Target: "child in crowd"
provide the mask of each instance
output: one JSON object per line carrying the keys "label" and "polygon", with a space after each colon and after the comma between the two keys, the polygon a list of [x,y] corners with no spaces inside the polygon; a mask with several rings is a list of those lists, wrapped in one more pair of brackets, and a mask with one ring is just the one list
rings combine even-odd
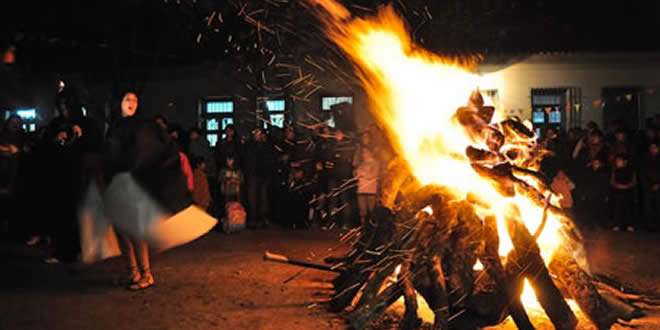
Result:
{"label": "child in crowd", "polygon": [[635,188],[637,183],[637,179],[634,170],[630,164],[627,156],[623,154],[617,154],[614,159],[614,167],[611,172],[610,183],[612,187],[612,203],[613,231],[619,231],[623,226],[628,231],[633,232],[634,228],[632,224]]}
{"label": "child in crowd", "polygon": [[208,182],[208,178],[206,174],[206,169],[207,163],[203,158],[199,157],[192,157],[191,160],[191,165],[193,169],[193,179],[194,183],[193,196],[193,202],[198,206],[204,210],[207,211],[211,203],[211,197]]}
{"label": "child in crowd", "polygon": [[221,192],[224,197],[225,201],[226,216],[223,220],[223,229],[229,233],[241,231],[245,228],[246,212],[240,202],[240,188],[243,182],[243,173],[235,166],[235,156],[230,154],[226,156],[226,166],[221,169],[218,178]]}
{"label": "child in crowd", "polygon": [[228,155],[226,158],[226,166],[220,170],[219,177],[218,177],[220,185],[221,192],[225,198],[227,202],[240,200],[240,187],[244,180],[243,176],[242,171],[237,168],[235,164],[235,155]]}
{"label": "child in crowd", "polygon": [[358,179],[358,205],[361,224],[365,225],[367,218],[371,216],[376,204],[377,195],[380,176],[380,165],[374,155],[372,150],[368,148],[362,148],[361,161],[356,170],[356,176]]}

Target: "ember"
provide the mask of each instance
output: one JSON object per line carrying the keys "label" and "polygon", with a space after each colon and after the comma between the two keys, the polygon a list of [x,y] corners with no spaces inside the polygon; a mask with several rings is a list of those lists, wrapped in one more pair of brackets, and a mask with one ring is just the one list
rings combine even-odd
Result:
{"label": "ember", "polygon": [[[342,274],[333,281],[337,292],[331,302],[332,311],[348,311],[347,318],[354,328],[363,328],[403,296],[405,307],[401,328],[418,328],[418,300],[421,296],[434,312],[434,329],[469,329],[499,324],[510,315],[520,329],[534,329],[529,315],[536,317],[541,309],[557,329],[576,329],[581,312],[599,329],[607,329],[621,318],[629,320],[633,316],[618,305],[600,295],[588,270],[580,233],[559,206],[559,197],[553,194],[538,168],[546,152],[527,125],[513,120],[494,122],[497,110],[485,104],[477,88],[478,77],[467,70],[478,58],[460,61],[441,58],[412,44],[402,21],[391,7],[384,7],[371,19],[352,18],[348,10],[333,0],[308,0],[324,23],[328,35],[352,61],[370,100],[370,109],[388,129],[390,139],[399,156],[389,167],[388,175],[383,184],[382,207],[376,211],[373,221],[354,234],[354,249],[346,256],[326,259],[330,264],[341,265]],[[570,305],[565,298],[576,299]],[[534,292],[522,291],[529,286]]]}

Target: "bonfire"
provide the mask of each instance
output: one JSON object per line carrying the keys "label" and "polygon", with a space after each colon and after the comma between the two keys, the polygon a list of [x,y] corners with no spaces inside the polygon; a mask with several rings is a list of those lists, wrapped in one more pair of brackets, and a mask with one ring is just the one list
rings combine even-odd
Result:
{"label": "bonfire", "polygon": [[354,240],[353,248],[347,255],[325,259],[341,274],[333,281],[336,291],[330,303],[331,311],[344,312],[352,327],[360,329],[381,317],[388,307],[403,297],[405,309],[399,326],[404,329],[420,327],[419,304],[423,301],[432,311],[434,329],[473,329],[501,323],[510,316],[519,329],[534,329],[533,311],[541,311],[557,329],[575,329],[582,317],[599,329],[608,329],[615,323],[633,318],[635,309],[610,295],[604,296],[589,271],[580,233],[566,213],[559,207],[560,197],[552,192],[545,177],[539,171],[540,163],[547,152],[539,143],[529,124],[504,117],[494,107],[487,105],[478,89],[478,76],[471,70],[479,59],[471,58],[458,60],[442,58],[413,44],[402,20],[391,7],[382,7],[374,17],[355,18],[342,5],[332,0],[307,0],[309,7],[324,23],[327,35],[350,59],[370,102],[370,110],[385,128],[398,157],[390,163],[382,187],[381,205],[371,221],[345,238]]}

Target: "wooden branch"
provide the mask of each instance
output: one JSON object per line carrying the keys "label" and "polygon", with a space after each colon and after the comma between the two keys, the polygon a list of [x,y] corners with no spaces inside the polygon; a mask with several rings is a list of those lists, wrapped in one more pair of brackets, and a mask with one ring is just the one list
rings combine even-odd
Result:
{"label": "wooden branch", "polygon": [[379,292],[385,281],[388,277],[392,276],[398,263],[393,262],[388,266],[381,270],[373,272],[372,276],[370,276],[362,293],[362,295],[356,305],[356,310],[372,302]]}
{"label": "wooden branch", "polygon": [[447,294],[444,274],[442,266],[442,262],[440,257],[436,255],[432,257],[428,270],[431,281],[431,292],[429,293],[429,297],[425,297],[428,304],[434,313],[435,317],[433,329],[438,330],[448,329],[449,321],[449,299]]}
{"label": "wooden branch", "polygon": [[499,236],[497,230],[497,219],[493,216],[489,216],[485,218],[484,231],[484,247],[479,257],[479,259],[487,272],[496,283],[502,292],[506,295],[508,303],[508,311],[517,327],[522,330],[534,330],[534,327],[528,317],[520,300],[520,293],[515,289],[514,284],[515,278],[508,277],[503,266],[498,253],[499,249]]}
{"label": "wooden branch", "polygon": [[507,218],[507,228],[514,246],[513,254],[516,263],[520,265],[522,274],[529,280],[535,292],[537,299],[552,322],[556,329],[563,330],[563,329],[572,330],[577,326],[577,320],[561,293],[555,285],[544,263],[538,246],[522,221],[521,222],[518,210],[512,209]]}
{"label": "wooden branch", "polygon": [[369,303],[349,314],[348,318],[351,326],[356,329],[364,329],[367,324],[378,317],[403,294],[403,289],[400,283],[397,282],[389,286],[382,292],[374,298],[372,302]]}
{"label": "wooden branch", "polygon": [[400,330],[415,329],[421,325],[421,321],[417,315],[418,308],[417,299],[417,295],[412,283],[410,267],[410,262],[405,262],[402,266],[397,280],[402,284],[405,306],[405,311],[403,319],[400,323],[399,328]]}
{"label": "wooden branch", "polygon": [[550,271],[555,275],[555,281],[577,302],[581,309],[598,329],[608,329],[616,322],[619,316],[600,295],[592,283],[591,277],[579,267],[577,263],[564,247],[560,247],[555,253],[549,266]]}

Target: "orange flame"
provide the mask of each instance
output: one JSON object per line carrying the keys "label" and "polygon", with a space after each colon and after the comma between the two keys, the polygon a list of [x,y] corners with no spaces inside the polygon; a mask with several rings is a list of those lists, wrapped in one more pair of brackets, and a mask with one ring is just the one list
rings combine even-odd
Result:
{"label": "orange flame", "polygon": [[[461,199],[471,192],[490,205],[490,209],[484,211],[498,216],[498,227],[501,239],[500,254],[505,256],[513,247],[502,221],[504,214],[510,205],[516,205],[531,233],[539,227],[544,210],[532,200],[520,194],[513,197],[503,196],[486,180],[474,171],[464,151],[470,146],[486,149],[485,141],[479,141],[458,122],[454,115],[457,108],[464,106],[471,94],[478,86],[479,76],[467,70],[476,63],[476,59],[459,60],[443,58],[422,49],[412,43],[402,20],[390,6],[381,8],[377,16],[367,19],[356,18],[347,20],[348,15],[342,6],[331,0],[309,0],[327,10],[325,20],[328,35],[351,59],[356,67],[356,71],[369,98],[370,109],[385,127],[396,151],[406,159],[415,177],[423,184],[434,184],[451,188],[456,197]],[[557,215],[550,214],[544,230],[538,240],[544,260],[548,260],[560,244],[559,230],[561,226]],[[517,147],[512,145],[505,145],[503,149]],[[553,204],[559,200],[553,197]]]}

